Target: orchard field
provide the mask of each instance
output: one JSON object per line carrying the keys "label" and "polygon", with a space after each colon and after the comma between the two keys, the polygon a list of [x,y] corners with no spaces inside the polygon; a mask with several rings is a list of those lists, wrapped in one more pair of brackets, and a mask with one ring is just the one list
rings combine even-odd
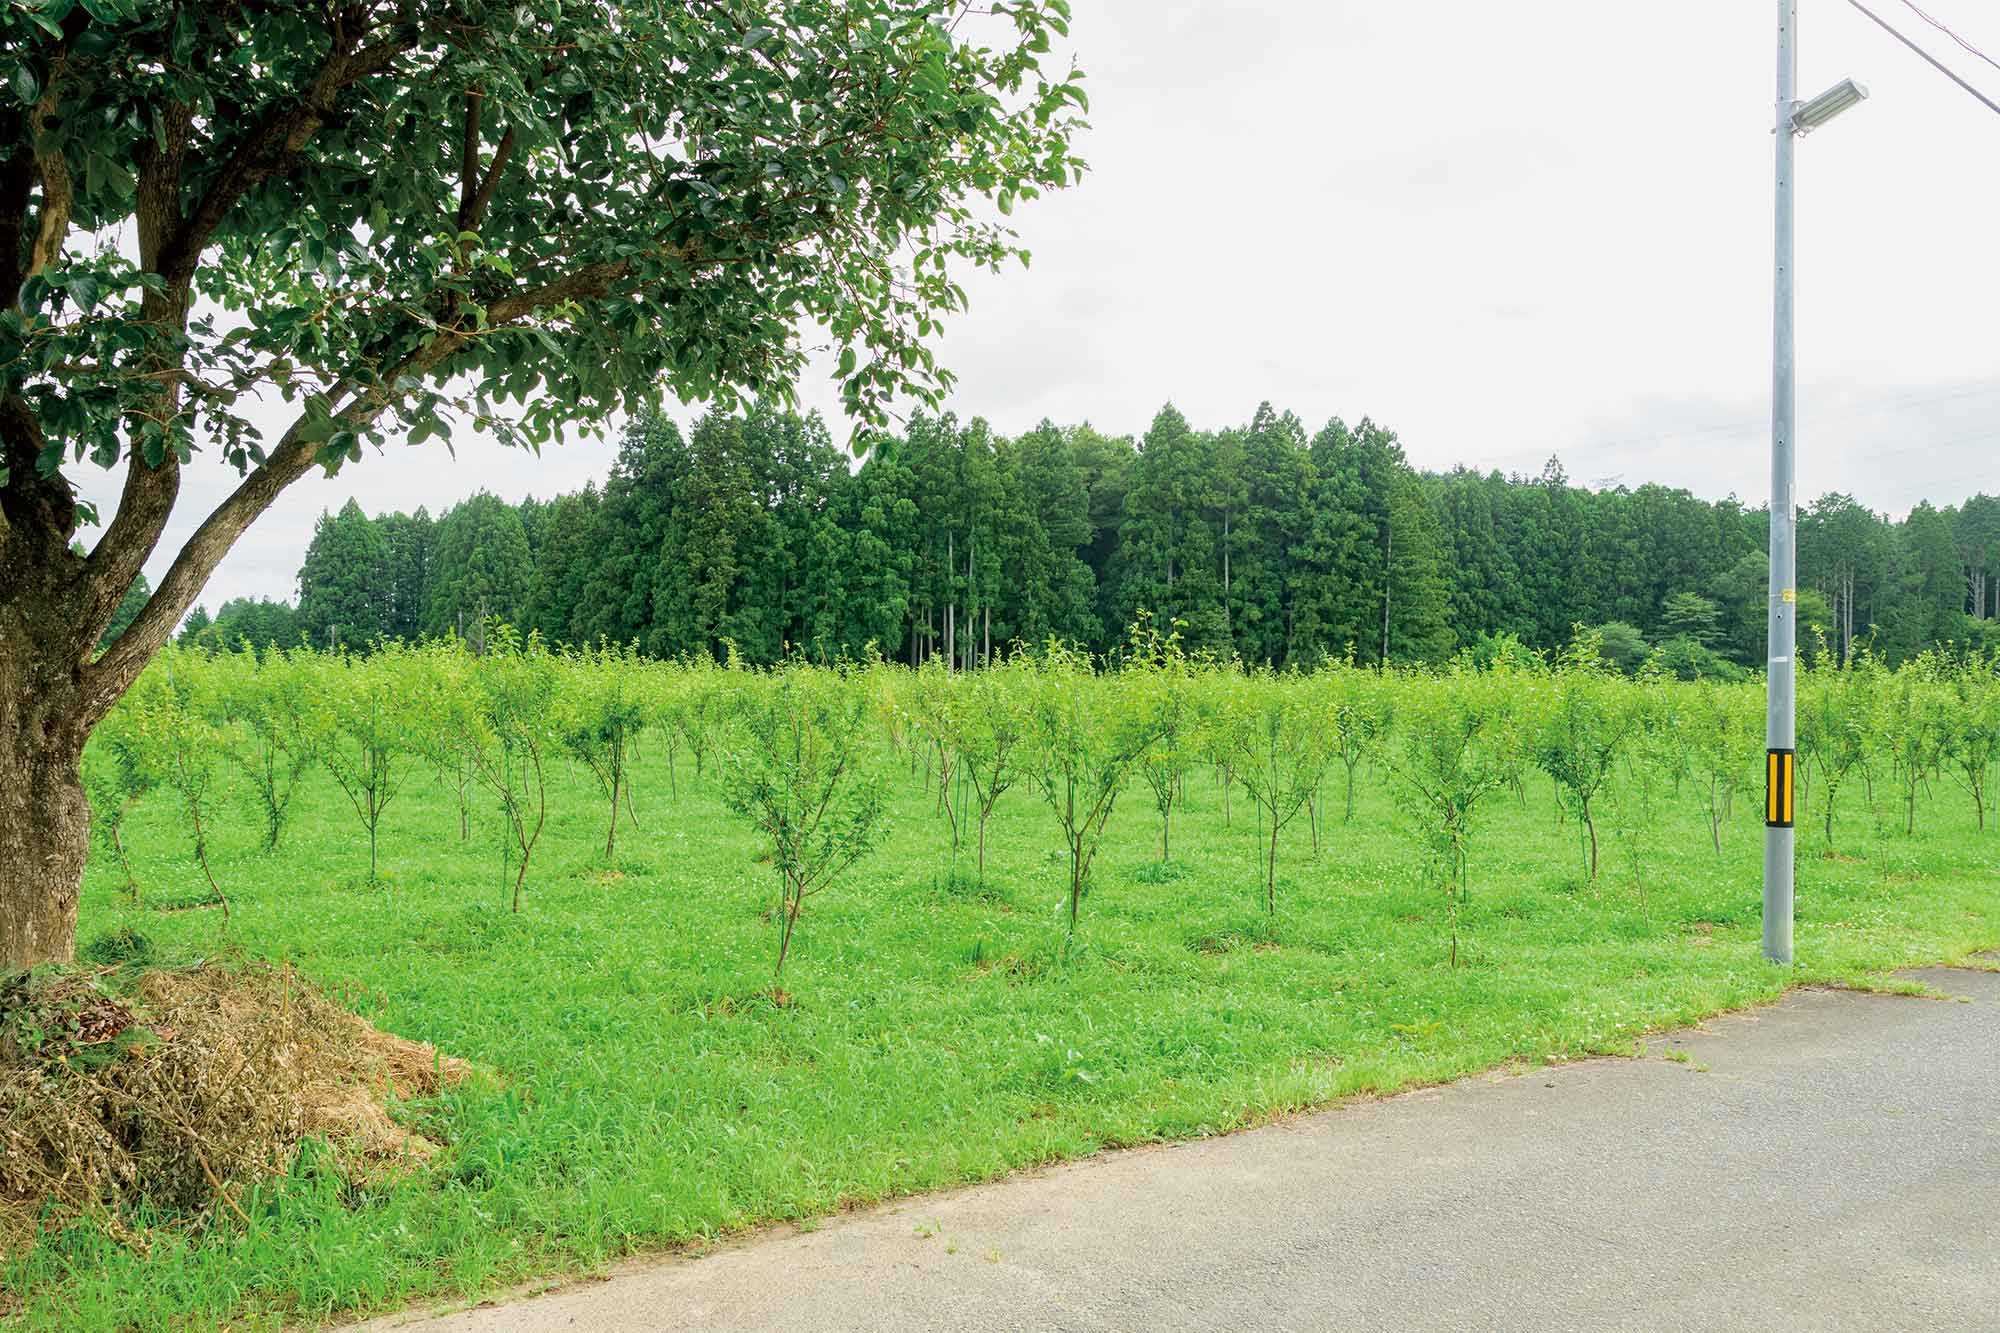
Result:
{"label": "orchard field", "polygon": [[1643,1035],[1818,981],[1880,985],[1885,968],[1957,960],[2000,943],[2000,834],[1983,828],[2000,725],[2000,683],[1991,660],[1928,655],[1900,668],[1816,665],[1802,677],[1797,969],[1773,970],[1758,954],[1762,787],[1762,688],[1610,673],[1588,635],[1551,662],[1507,645],[1443,672],[1262,674],[1191,660],[1143,629],[1112,663],[1051,649],[961,674],[869,664],[762,671],[548,650],[500,629],[477,656],[453,642],[368,655],[165,652],[94,739],[85,767],[98,822],[81,915],[85,957],[176,963],[223,953],[286,960],[373,1021],[496,1074],[400,1109],[445,1150],[425,1169],[365,1184],[306,1169],[244,1185],[229,1213],[133,1215],[122,1230],[56,1220],[0,1272],[26,1327],[175,1327],[313,1321],[591,1267],[632,1250],[701,1246],[732,1232],[1130,1144],[1218,1133],[1342,1098],[1599,1053],[1640,1054]]}

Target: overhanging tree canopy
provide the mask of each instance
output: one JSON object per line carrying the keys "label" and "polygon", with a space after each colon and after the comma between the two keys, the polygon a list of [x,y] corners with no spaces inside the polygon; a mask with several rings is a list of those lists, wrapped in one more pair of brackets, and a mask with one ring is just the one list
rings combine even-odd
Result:
{"label": "overhanging tree canopy", "polygon": [[[952,262],[995,265],[1022,252],[986,211],[1076,180],[1081,75],[1041,67],[1067,22],[1067,0],[761,0],[370,0],[344,5],[277,0],[18,0],[0,16],[0,563],[0,765],[24,777],[0,794],[0,966],[69,954],[87,814],[75,772],[84,739],[166,637],[239,533],[291,482],[389,439],[442,440],[454,415],[527,446],[666,389],[686,399],[786,394],[806,355],[799,330],[819,326],[836,347],[847,407],[862,422],[880,422],[900,393],[933,401],[951,382],[930,351],[940,317],[964,304]],[[189,459],[206,450],[239,468],[242,482],[200,523],[128,630],[94,662],[96,640],[162,537]],[[66,467],[125,469],[117,508],[98,517],[79,502]],[[260,429],[258,403],[286,405],[282,430]],[[103,531],[85,555],[69,543],[95,517]]]}

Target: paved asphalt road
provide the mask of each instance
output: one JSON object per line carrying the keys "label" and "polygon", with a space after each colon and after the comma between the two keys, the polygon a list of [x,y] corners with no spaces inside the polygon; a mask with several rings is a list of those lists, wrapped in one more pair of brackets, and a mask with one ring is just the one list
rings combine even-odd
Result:
{"label": "paved asphalt road", "polygon": [[2000,975],[1958,971],[1916,974],[1970,1003],[1814,991],[1651,1044],[1653,1055],[1480,1079],[1182,1147],[1122,1153],[956,1194],[921,1198],[837,1220],[817,1231],[748,1242],[700,1259],[631,1267],[610,1279],[428,1322],[385,1321],[377,1327],[455,1333],[528,1330],[835,1329],[2000,1329]]}

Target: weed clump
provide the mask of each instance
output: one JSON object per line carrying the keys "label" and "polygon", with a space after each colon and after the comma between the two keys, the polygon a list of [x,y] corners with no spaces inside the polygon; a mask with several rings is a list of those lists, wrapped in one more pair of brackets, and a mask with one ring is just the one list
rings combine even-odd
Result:
{"label": "weed clump", "polygon": [[78,957],[84,962],[113,967],[150,965],[155,960],[155,947],[150,937],[127,926],[121,926],[94,937],[78,950]]}
{"label": "weed clump", "polygon": [[[429,1094],[464,1077],[468,1065],[441,1059],[433,1049],[380,1031],[333,1004],[287,968],[258,964],[236,967],[210,962],[187,968],[149,970],[116,987],[112,969],[46,967],[0,978],[0,1253],[32,1240],[38,1227],[92,1219],[121,1240],[132,1238],[130,1219],[141,1214],[201,1227],[230,1214],[243,1218],[240,1196],[260,1181],[284,1175],[307,1139],[322,1139],[350,1178],[374,1178],[430,1156],[437,1146],[396,1123],[388,1109],[396,1098]],[[144,950],[135,936],[99,951],[135,955]]]}

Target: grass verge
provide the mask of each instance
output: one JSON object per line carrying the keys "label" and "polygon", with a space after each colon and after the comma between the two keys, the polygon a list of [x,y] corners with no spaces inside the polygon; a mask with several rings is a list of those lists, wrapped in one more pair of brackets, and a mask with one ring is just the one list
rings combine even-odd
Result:
{"label": "grass verge", "polygon": [[1693,796],[1607,812],[1601,878],[1587,883],[1575,825],[1558,825],[1547,789],[1496,805],[1478,832],[1458,967],[1450,967],[1441,906],[1419,889],[1415,855],[1386,799],[1366,779],[1354,823],[1328,822],[1316,853],[1304,818],[1284,831],[1275,920],[1264,915],[1248,801],[1226,826],[1213,777],[1198,776],[1175,820],[1175,865],[1157,869],[1158,828],[1136,799],[1120,806],[1074,941],[1064,934],[1066,866],[1046,811],[1020,790],[995,811],[982,883],[920,786],[902,786],[890,843],[806,909],[778,1003],[771,983],[773,879],[758,847],[682,767],[676,798],[657,752],[637,772],[636,815],[605,860],[601,805],[586,773],[564,774],[519,916],[509,913],[499,815],[483,810],[461,843],[455,797],[419,776],[383,827],[384,883],[366,882],[367,849],[337,792],[317,781],[301,794],[281,852],[260,853],[248,817],[223,831],[211,853],[234,913],[152,911],[145,901],[187,902],[200,876],[164,803],[135,811],[125,835],[147,899],[128,904],[112,868],[94,865],[85,887],[84,936],[132,926],[177,958],[230,946],[290,963],[380,1026],[498,1070],[506,1082],[441,1090],[422,1110],[447,1144],[432,1171],[355,1190],[303,1172],[259,1193],[243,1220],[197,1233],[158,1221],[139,1246],[71,1227],[0,1268],[25,1328],[265,1327],[322,1321],[590,1270],[634,1252],[705,1246],[734,1233],[1123,1146],[1216,1134],[1360,1095],[1384,1094],[1502,1066],[1628,1052],[1641,1035],[1775,998],[1790,984],[1863,984],[1895,967],[1960,961],[2000,943],[1999,834],[1981,835],[1943,791],[1922,807],[1914,839],[1844,804],[1838,858],[1800,854],[1799,968],[1774,970],[1758,957],[1759,833],[1754,799],[1740,803],[1716,856]]}

